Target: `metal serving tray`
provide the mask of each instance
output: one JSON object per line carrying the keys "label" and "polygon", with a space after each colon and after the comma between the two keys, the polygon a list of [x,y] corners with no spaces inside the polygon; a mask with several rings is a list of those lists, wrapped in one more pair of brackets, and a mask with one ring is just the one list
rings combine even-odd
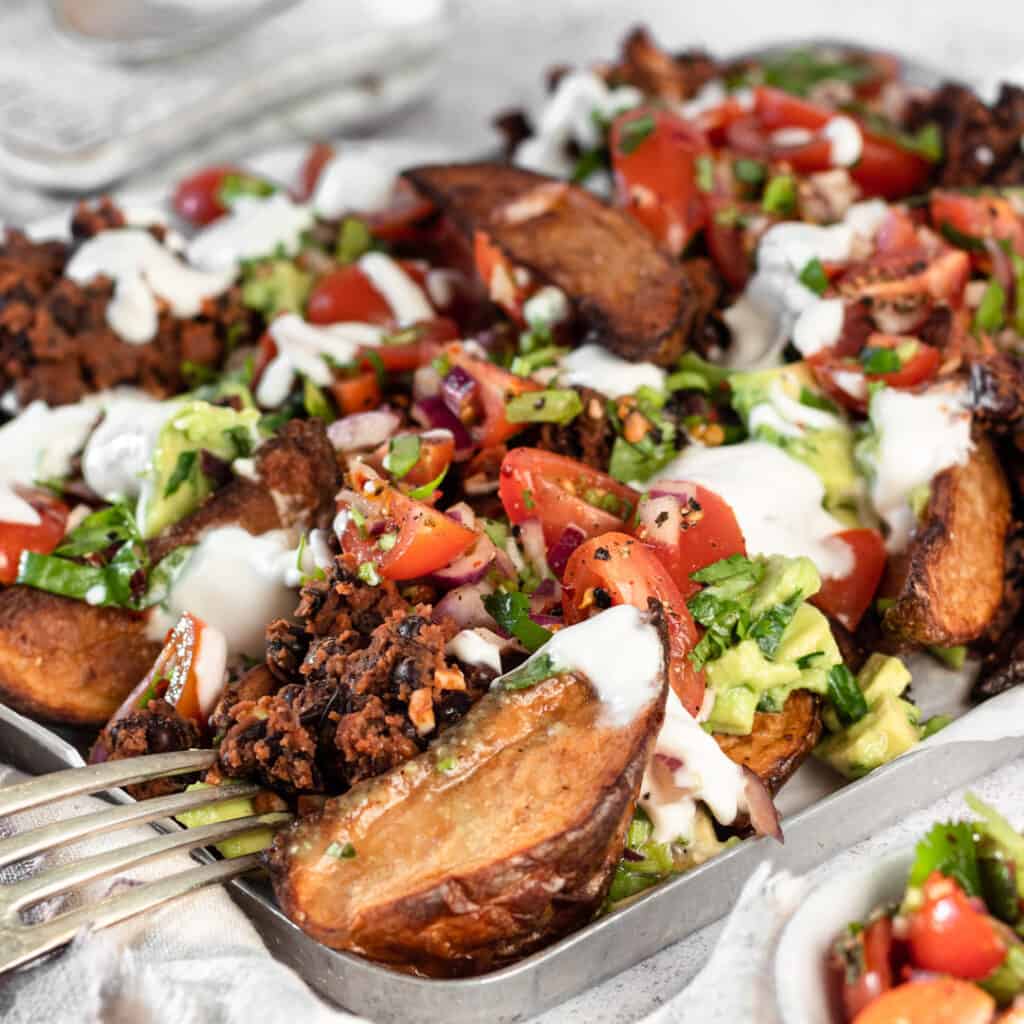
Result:
{"label": "metal serving tray", "polygon": [[[794,872],[804,872],[830,856],[1024,753],[1024,738],[959,743],[922,749],[817,800],[812,793],[829,793],[832,783],[811,778],[800,800],[811,805],[784,817],[785,845],[766,839],[748,840],[702,866],[639,896],[635,901],[511,967],[474,979],[441,981],[411,977],[325,947],[304,934],[278,908],[266,878],[256,876],[227,883],[230,894],[257,926],[270,950],[325,997],[380,1024],[418,1020],[443,1020],[448,1024],[502,1024],[532,1017],[632,966],[669,945],[726,916],[742,886],[762,860]],[[0,759],[35,775],[82,764],[73,733],[68,739],[0,705]],[[921,703],[927,714],[943,711],[966,713],[967,680],[946,675]],[[814,39],[779,43],[742,57],[761,57],[802,46],[853,47],[849,41]],[[904,76],[915,85],[933,86],[941,76],[933,69],[903,59]],[[119,790],[110,796],[118,802],[131,799]],[[949,698],[933,697],[949,689]]]}

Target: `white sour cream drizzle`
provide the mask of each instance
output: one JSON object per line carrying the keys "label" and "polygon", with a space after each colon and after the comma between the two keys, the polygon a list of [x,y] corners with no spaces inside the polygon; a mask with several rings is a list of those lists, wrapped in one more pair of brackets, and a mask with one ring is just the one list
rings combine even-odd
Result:
{"label": "white sour cream drizzle", "polygon": [[566,177],[572,170],[574,161],[566,152],[567,143],[574,142],[583,150],[590,150],[601,143],[595,115],[609,122],[618,114],[643,102],[643,93],[631,86],[609,87],[602,78],[590,71],[576,70],[563,75],[539,117],[536,134],[523,142],[515,151],[514,162],[521,167],[558,177]]}
{"label": "white sour cream drizzle", "polygon": [[190,612],[223,633],[229,651],[260,658],[265,653],[265,627],[271,620],[292,615],[296,603],[295,592],[288,584],[289,572],[295,569],[296,547],[286,530],[275,530],[255,536],[237,526],[227,526],[212,530],[205,534],[191,555],[164,606],[152,609],[147,627],[147,635],[159,641],[185,611]]}
{"label": "white sour cream drizzle", "polygon": [[803,345],[814,351],[835,343],[843,323],[834,305],[829,312],[819,313],[817,306],[833,300],[823,300],[799,280],[800,274],[813,258],[827,263],[845,261],[851,257],[856,239],[871,239],[887,212],[887,205],[879,199],[853,204],[842,223],[824,227],[800,222],[786,222],[772,226],[761,238],[757,252],[757,271],[736,303],[724,311],[723,316],[732,333],[732,343],[725,357],[728,365],[735,368],[753,368],[777,365],[787,341],[799,334]]}
{"label": "white sour cream drizzle", "polygon": [[669,689],[664,722],[655,744],[655,749],[642,782],[640,804],[651,819],[655,841],[665,843],[681,839],[687,842],[692,836],[697,800],[702,801],[720,824],[730,825],[740,812],[746,810],[746,781],[742,768],[727,757],[710,734],[704,731],[682,705],[675,693]]}
{"label": "white sour cream drizzle", "polygon": [[832,165],[840,167],[851,167],[860,159],[863,147],[863,139],[859,126],[849,117],[841,115],[831,118],[825,125],[821,132],[830,143],[830,156]]}
{"label": "white sour cream drizzle", "polygon": [[384,332],[380,327],[359,323],[339,323],[326,326],[319,326],[308,323],[297,314],[289,313],[274,319],[268,328],[277,348],[277,353],[262,373],[256,392],[257,402],[264,408],[276,407],[286,399],[295,382],[297,374],[302,374],[322,388],[332,383],[333,375],[327,359],[340,363],[352,362],[361,347],[379,344]]}
{"label": "white sour cream drizzle", "polygon": [[877,448],[872,459],[873,471],[869,493],[876,510],[889,529],[886,545],[889,552],[899,552],[905,548],[916,524],[909,500],[914,489],[930,484],[934,477],[946,469],[966,462],[973,448],[971,437],[971,416],[968,410],[966,389],[959,385],[955,387],[935,387],[919,394],[888,388],[877,393],[871,400],[870,418],[878,437]]}
{"label": "white sour cream drizzle", "polygon": [[501,653],[503,642],[501,638],[486,628],[461,629],[446,645],[446,652],[465,664],[487,667],[500,676],[502,670]]}
{"label": "white sour cream drizzle", "polygon": [[[630,723],[657,696],[662,683],[663,653],[661,641],[656,630],[639,610],[629,605],[619,605],[608,609],[589,619],[558,631],[546,644],[531,656],[527,663],[547,655],[556,670],[578,672],[587,678],[598,694],[609,719],[618,724]],[[493,685],[500,687],[501,676]]]}
{"label": "white sour cream drizzle", "polygon": [[287,195],[279,192],[266,197],[243,196],[235,200],[229,213],[217,220],[193,238],[186,249],[189,262],[205,271],[234,274],[242,261],[271,255],[280,248],[288,256],[294,256],[300,248],[302,234],[313,226],[314,216],[311,207],[294,203]]}
{"label": "white sour cream drizzle", "polygon": [[15,486],[31,486],[37,481],[63,478],[70,472],[71,458],[81,449],[100,414],[96,405],[78,404],[51,408],[43,401],[34,401],[15,418],[0,427],[0,522],[38,525],[41,521],[38,512],[13,490]]}
{"label": "white sour cream drizzle", "polygon": [[566,293],[554,285],[547,285],[542,287],[523,304],[523,317],[532,328],[549,327],[567,320],[571,312],[571,307]]}
{"label": "white sour cream drizzle", "polygon": [[659,390],[664,387],[666,371],[650,362],[632,362],[622,359],[600,345],[589,343],[575,348],[561,359],[561,377],[566,384],[578,387],[589,387],[611,398],[635,393],[638,388],[645,385]]}
{"label": "white sour cream drizzle", "polygon": [[359,258],[358,265],[373,286],[384,298],[391,308],[393,316],[400,327],[410,325],[418,321],[432,319],[435,314],[429,300],[421,288],[395,260],[383,253],[369,252]]}
{"label": "white sour cream drizzle", "polygon": [[849,546],[833,535],[847,528],[822,507],[825,491],[823,483],[814,471],[776,446],[763,441],[748,441],[737,444],[714,447],[689,446],[679,456],[644,485],[649,489],[659,480],[689,480],[702,484],[721,496],[733,509],[750,553],[754,555],[780,554],[790,557],[809,556],[823,576],[841,578],[847,576],[853,568],[853,557]]}
{"label": "white sour cream drizzle", "polygon": [[396,179],[395,168],[386,166],[380,159],[361,149],[347,149],[330,160],[324,168],[318,180],[312,202],[317,215],[326,219],[335,219],[348,212],[373,213],[388,207]]}
{"label": "white sour cream drizzle", "polygon": [[754,406],[749,415],[748,429],[753,436],[759,427],[768,427],[787,437],[802,437],[807,431],[845,429],[845,424],[839,416],[831,412],[809,406],[791,397],[786,391],[781,381],[774,381],[769,390],[767,400]]}
{"label": "white sour cream drizzle", "polygon": [[157,298],[164,300],[177,317],[190,317],[198,314],[204,299],[220,294],[230,285],[234,275],[216,267],[209,274],[188,266],[147,231],[137,228],[122,228],[102,232],[85,242],[75,253],[64,272],[70,279],[83,284],[103,275],[114,281],[114,294],[106,309],[106,318],[109,325],[125,342],[144,345],[156,336],[159,315]]}

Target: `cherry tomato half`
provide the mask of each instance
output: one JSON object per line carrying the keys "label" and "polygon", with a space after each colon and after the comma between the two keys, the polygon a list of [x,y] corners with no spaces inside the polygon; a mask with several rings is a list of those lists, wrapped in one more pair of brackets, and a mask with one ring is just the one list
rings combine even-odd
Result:
{"label": "cherry tomato half", "polygon": [[177,185],[172,202],[176,213],[185,220],[196,226],[205,226],[225,214],[227,210],[219,197],[226,176],[244,174],[239,167],[232,165],[218,165],[203,169],[184,179]]}
{"label": "cherry tomato half", "polygon": [[836,538],[844,542],[852,551],[854,562],[853,568],[847,576],[839,578],[823,577],[820,591],[811,598],[811,602],[851,631],[855,630],[874,598],[884,573],[887,556],[884,541],[878,531],[869,529],[853,529],[836,533]]}
{"label": "cherry tomato half", "polygon": [[46,492],[27,488],[16,488],[18,494],[34,508],[40,520],[37,524],[0,522],[0,583],[14,583],[17,577],[22,553],[29,551],[40,554],[49,554],[57,547],[65,533],[69,510],[65,504]]}
{"label": "cherry tomato half", "polygon": [[995,1000],[975,985],[952,978],[939,978],[910,982],[893,988],[871,1003],[854,1018],[853,1024],[989,1024],[995,1011]]}
{"label": "cherry tomato half", "polygon": [[668,633],[668,670],[670,684],[684,707],[692,715],[696,715],[703,701],[705,689],[704,674],[695,670],[688,656],[698,640],[697,630],[678,588],[655,555],[640,541],[623,533],[611,532],[592,538],[577,548],[568,560],[563,583],[563,608],[566,621],[572,625],[612,605],[628,604],[646,611],[650,597],[658,600],[662,606]]}
{"label": "cherry tomato half", "polygon": [[856,935],[848,935],[839,940],[829,962],[829,968],[838,985],[846,1020],[852,1021],[858,1013],[893,986],[893,937],[892,918],[883,915],[872,922]]}
{"label": "cherry tomato half", "polygon": [[502,463],[499,478],[499,496],[511,523],[518,524],[532,518],[539,518],[548,548],[557,543],[567,528],[576,527],[588,538],[611,531],[628,529],[627,524],[641,497],[631,488],[572,458],[532,448],[518,447],[508,452]]}
{"label": "cherry tomato half", "polygon": [[309,322],[316,324],[329,324],[341,322],[353,322],[368,323],[388,327],[394,326],[393,312],[385,297],[374,287],[369,278],[356,264],[350,264],[333,271],[318,280],[311,292],[307,306],[306,317]]}

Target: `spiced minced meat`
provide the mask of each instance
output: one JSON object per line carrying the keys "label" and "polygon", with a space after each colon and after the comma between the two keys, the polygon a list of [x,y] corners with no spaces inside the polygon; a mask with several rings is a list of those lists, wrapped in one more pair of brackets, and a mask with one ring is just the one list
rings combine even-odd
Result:
{"label": "spiced minced meat", "polygon": [[442,729],[459,720],[486,690],[494,674],[480,667],[463,665],[445,655],[446,644],[458,630],[452,622],[434,622],[430,605],[409,605],[391,581],[373,587],[359,579],[353,559],[339,555],[323,581],[312,581],[303,588],[297,613],[298,623],[278,619],[267,630],[267,661],[227,692],[214,716],[219,733],[219,762],[211,778],[249,776],[290,795],[341,791],[417,756]]}
{"label": "spiced minced meat", "polygon": [[[106,311],[113,294],[113,284],[103,277],[82,285],[62,275],[77,245],[98,232],[125,226],[123,214],[109,199],[97,204],[79,204],[72,219],[72,242],[34,241],[18,229],[8,228],[0,245],[0,394],[12,390],[19,407],[39,398],[51,405],[71,404],[91,393],[122,385],[135,385],[160,398],[180,393],[192,383],[192,376],[206,368],[218,368],[235,345],[254,341],[258,334],[258,318],[243,304],[238,286],[204,302],[198,317],[181,319],[163,308],[154,340],[140,345],[124,341],[107,323]],[[149,228],[159,240],[163,229]]]}

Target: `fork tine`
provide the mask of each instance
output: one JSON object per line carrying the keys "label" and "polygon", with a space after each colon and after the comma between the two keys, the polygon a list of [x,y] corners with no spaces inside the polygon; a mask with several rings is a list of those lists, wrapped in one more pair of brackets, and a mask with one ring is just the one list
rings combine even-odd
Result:
{"label": "fork tine", "polygon": [[182,774],[203,769],[210,766],[216,758],[216,752],[211,750],[187,750],[111,761],[86,767],[63,770],[10,786],[0,790],[0,818],[63,798],[101,791],[161,776]]}
{"label": "fork tine", "polygon": [[259,854],[250,854],[238,858],[214,862],[147,883],[92,905],[84,906],[39,925],[28,926],[0,921],[0,961],[0,973],[23,964],[70,941],[79,929],[88,926],[98,929],[113,925],[196,890],[234,878],[259,866]]}
{"label": "fork tine", "polygon": [[290,814],[274,812],[205,825],[175,833],[158,835],[153,838],[72,862],[0,889],[0,899],[6,910],[17,911],[31,904],[178,850],[202,846],[265,826],[279,826],[291,820]]}
{"label": "fork tine", "polygon": [[87,814],[55,822],[0,841],[0,868],[27,858],[52,847],[69,843],[93,834],[105,833],[132,824],[149,822],[172,816],[185,811],[222,802],[229,799],[254,795],[260,788],[252,783],[237,783],[208,789],[179,793],[114,808],[95,814]]}

